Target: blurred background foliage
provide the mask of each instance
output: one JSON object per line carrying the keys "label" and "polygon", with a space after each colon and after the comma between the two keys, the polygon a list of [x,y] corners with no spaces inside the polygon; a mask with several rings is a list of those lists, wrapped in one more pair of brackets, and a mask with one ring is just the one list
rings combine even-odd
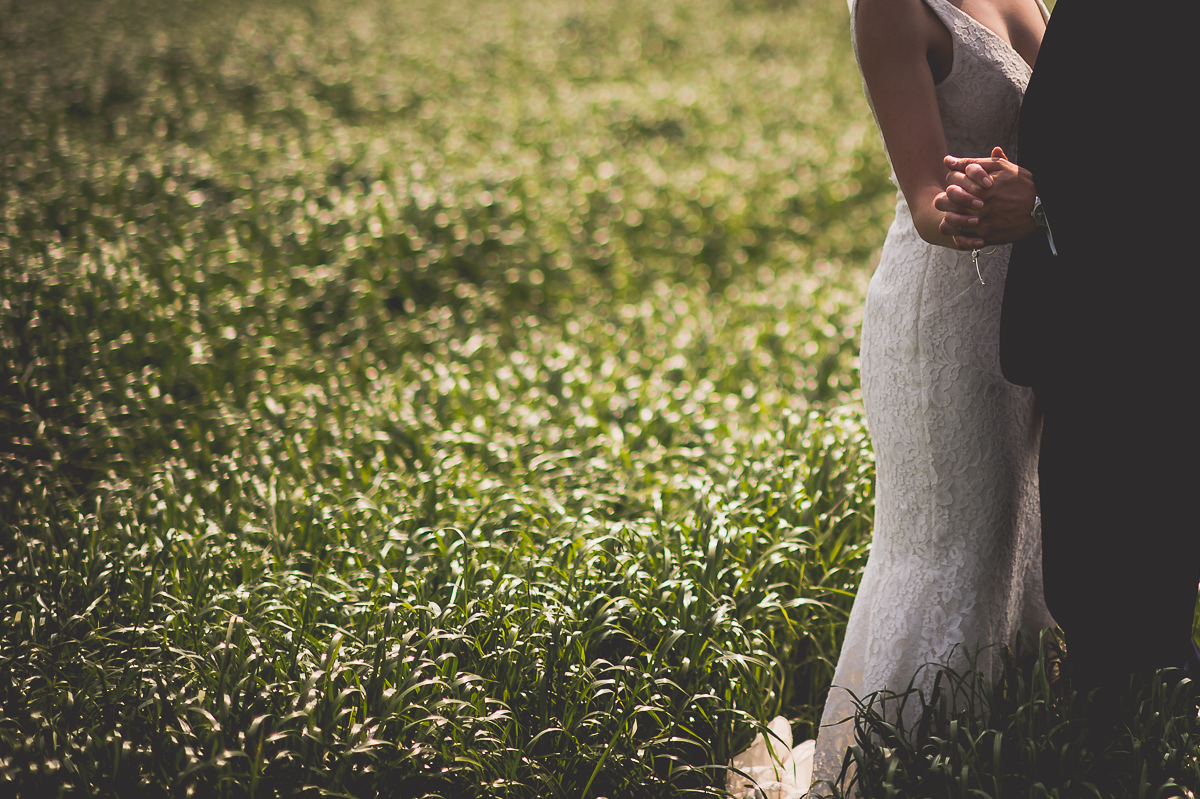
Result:
{"label": "blurred background foliage", "polygon": [[850,56],[841,1],[389,0],[0,2],[0,538],[0,784],[19,793],[277,795],[316,791],[358,796],[636,796],[716,792],[722,763],[754,733],[753,722],[783,711],[810,736],[869,541],[872,463],[857,404],[856,345],[862,295],[894,193]]}

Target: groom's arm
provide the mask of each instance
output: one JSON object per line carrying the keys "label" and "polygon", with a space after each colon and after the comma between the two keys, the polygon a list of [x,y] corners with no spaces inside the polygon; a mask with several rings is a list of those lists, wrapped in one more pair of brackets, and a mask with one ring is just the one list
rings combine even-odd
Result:
{"label": "groom's arm", "polygon": [[956,245],[964,248],[1013,243],[1034,233],[1040,228],[1032,214],[1037,196],[1037,189],[1031,172],[1008,160],[1000,148],[995,148],[991,158],[962,158],[947,156],[944,162],[950,171],[945,180],[945,190],[935,198],[935,207],[944,214],[939,227],[942,234],[954,237]]}

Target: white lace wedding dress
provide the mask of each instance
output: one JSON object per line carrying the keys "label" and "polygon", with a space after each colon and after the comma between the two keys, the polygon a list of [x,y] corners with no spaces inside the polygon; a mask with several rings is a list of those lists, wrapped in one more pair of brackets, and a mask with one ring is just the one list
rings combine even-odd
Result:
{"label": "white lace wedding dress", "polygon": [[[969,254],[928,244],[919,237],[902,194],[898,194],[896,213],[867,294],[861,345],[861,389],[877,462],[876,511],[872,550],[854,605],[810,766],[817,784],[836,779],[853,736],[854,699],[882,689],[901,691],[911,682],[928,694],[936,671],[924,664],[947,665],[961,670],[980,648],[1014,643],[1019,631],[1035,632],[1053,624],[1043,600],[1036,468],[1039,432],[1031,391],[1007,383],[999,369],[998,329],[1009,247],[979,255],[983,285]],[[949,152],[982,157],[999,144],[1014,161],[1020,104],[1031,69],[1008,43],[946,0],[924,0],[953,35],[953,67],[936,90]],[[777,796],[794,796],[806,789],[804,751],[797,747],[794,770],[803,787],[773,786]],[[995,648],[983,653],[977,665],[994,677]],[[857,0],[850,0],[852,27]]]}
{"label": "white lace wedding dress", "polygon": [[[980,255],[982,284],[969,254],[928,244],[917,235],[905,199],[899,194],[896,213],[867,293],[861,347],[861,389],[877,462],[876,511],[872,550],[854,605],[818,736],[813,770],[816,781],[835,779],[853,735],[853,699],[881,689],[903,690],[916,675],[915,686],[929,692],[935,669],[917,670],[929,663],[965,668],[968,656],[991,644],[1012,644],[1020,631],[1035,632],[1053,624],[1043,600],[1036,468],[1039,430],[1031,391],[1008,383],[999,370],[999,321],[1009,247]],[[936,91],[949,152],[984,157],[998,144],[1016,161],[1019,108],[1031,69],[1008,43],[946,0],[924,0],[953,35],[953,67]],[[978,665],[993,672],[996,658],[984,651]],[[852,28],[857,2],[850,0]]]}

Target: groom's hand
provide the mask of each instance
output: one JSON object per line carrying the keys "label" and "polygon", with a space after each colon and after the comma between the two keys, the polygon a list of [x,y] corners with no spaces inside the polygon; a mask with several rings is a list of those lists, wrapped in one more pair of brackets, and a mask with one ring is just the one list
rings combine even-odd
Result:
{"label": "groom's hand", "polygon": [[1032,173],[1008,160],[1002,149],[997,147],[990,158],[960,158],[948,155],[943,161],[950,171],[946,178],[946,189],[935,198],[934,207],[945,214],[939,226],[940,232],[953,238],[957,247],[966,248],[1012,243],[1027,236],[1037,229],[1031,214],[1036,194]]}

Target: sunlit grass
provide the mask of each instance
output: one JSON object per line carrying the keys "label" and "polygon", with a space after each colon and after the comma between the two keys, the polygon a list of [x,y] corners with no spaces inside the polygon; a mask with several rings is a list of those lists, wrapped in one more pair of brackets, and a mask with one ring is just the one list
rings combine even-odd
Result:
{"label": "sunlit grass", "polygon": [[[894,193],[850,56],[842,1],[388,0],[236,3],[101,0],[5,4],[0,10],[0,520],[0,795],[630,797],[719,794],[725,762],[775,713],[794,719],[797,737],[811,737],[870,541],[873,463],[857,399],[856,351],[861,300]],[[990,731],[960,723],[971,736],[1039,765],[1063,739],[1052,715],[1067,701],[1037,675],[1007,687]],[[884,793],[931,785],[964,762],[956,787],[987,792],[974,743],[949,760],[923,732],[886,752],[863,748],[864,771]],[[1119,740],[1150,740],[1144,795],[1173,796],[1170,779],[1190,786],[1191,722],[1162,723]]]}
{"label": "sunlit grass", "polygon": [[717,792],[729,754],[749,740],[756,721],[784,711],[811,734],[869,539],[872,463],[856,401],[855,346],[862,291],[890,204],[886,172],[846,50],[844,13],[838,4],[405,2],[228,4],[107,1],[6,7],[0,90],[0,332],[4,539],[0,584],[0,778],[8,790],[76,795],[635,796]]}
{"label": "sunlit grass", "polygon": [[[0,497],[0,794],[462,797],[640,797],[719,794],[723,765],[771,715],[787,714],[801,739],[813,733],[870,538],[872,459],[856,398],[859,307],[893,193],[853,66],[841,0],[608,1],[392,0],[276,2],[104,0],[0,7]],[[1183,795],[1195,788],[1194,717],[1173,713],[1182,698],[1161,687],[1115,744],[1085,743],[1068,685],[1030,666],[987,694],[990,710],[946,726],[946,713],[898,738],[873,708],[863,714],[862,774],[881,795],[1070,795],[1087,781],[1131,795]],[[1077,771],[1075,783],[1024,779],[1058,767]]]}

